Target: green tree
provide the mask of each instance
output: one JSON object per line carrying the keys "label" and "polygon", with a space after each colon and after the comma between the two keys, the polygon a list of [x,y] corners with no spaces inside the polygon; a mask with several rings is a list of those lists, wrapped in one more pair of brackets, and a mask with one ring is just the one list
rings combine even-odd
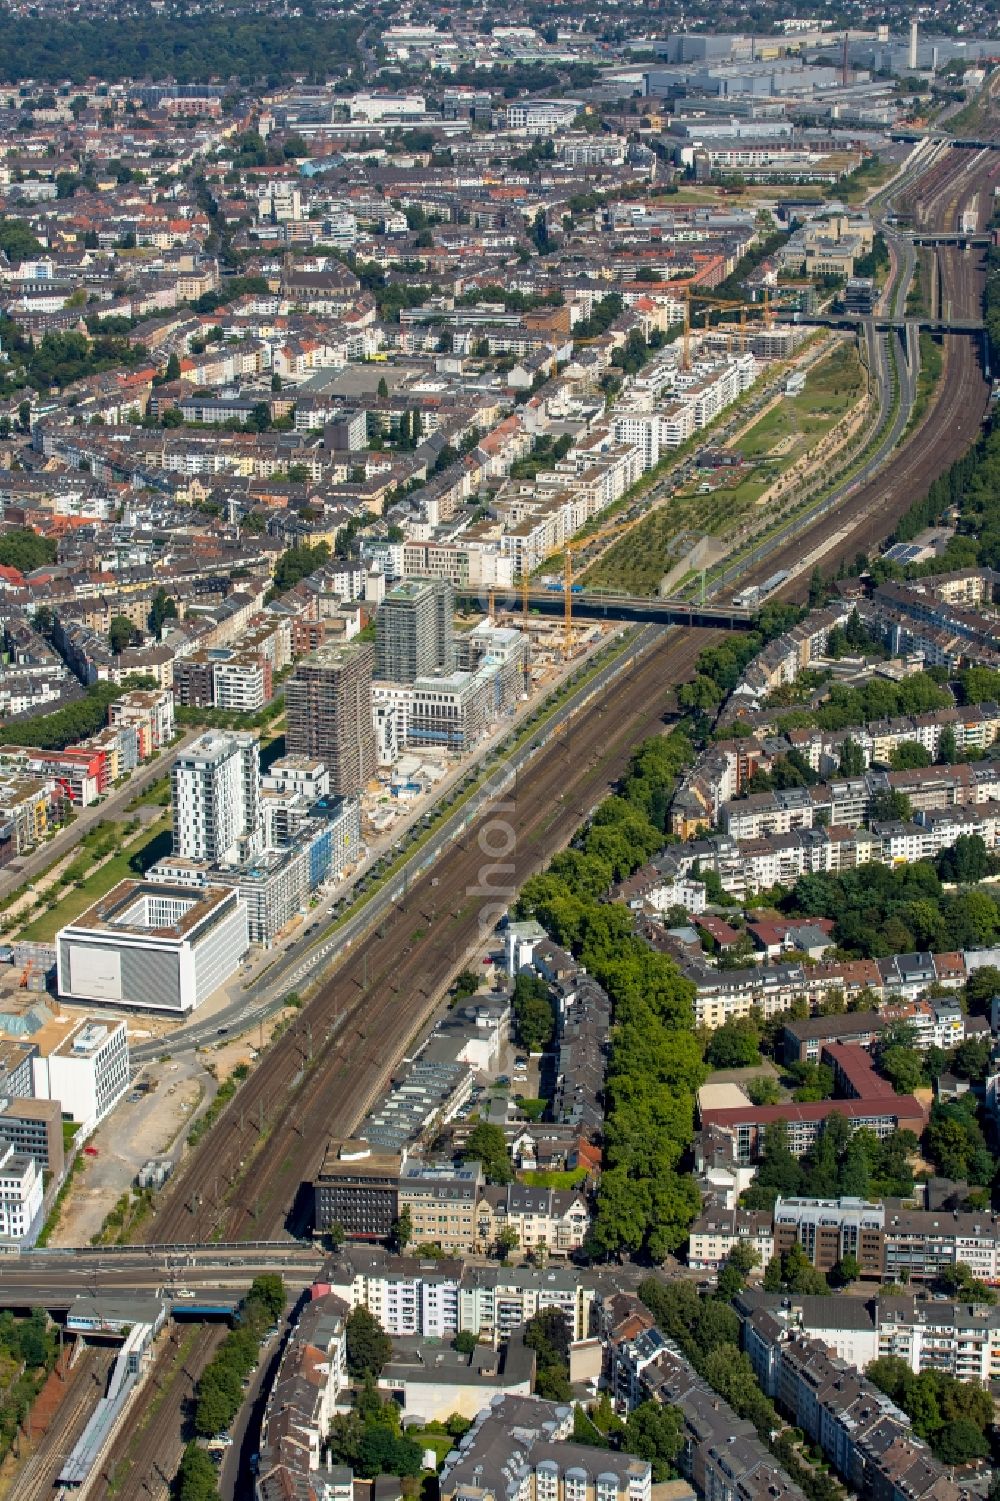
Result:
{"label": "green tree", "polygon": [[23,573],[28,573],[55,562],[57,557],[57,544],[52,539],[44,537],[30,529],[15,527],[0,536],[0,565],[14,568]]}
{"label": "green tree", "polygon": [[176,619],[178,614],[176,604],[173,598],[166,593],[165,589],[161,586],[154,597],[150,610],[149,621],[149,628],[157,639],[161,639],[164,623],[169,619]]}
{"label": "green tree", "polygon": [[569,1381],[569,1353],[571,1338],[570,1326],[561,1309],[547,1306],[526,1322],[524,1336],[526,1346],[534,1351],[536,1356],[536,1392],[552,1400],[566,1400],[570,1394]]}
{"label": "green tree", "polygon": [[706,1062],[716,1069],[727,1069],[749,1067],[760,1063],[760,1033],[750,1018],[739,1018],[728,1021],[712,1033],[706,1053]]}
{"label": "green tree", "polygon": [[391,1239],[396,1251],[402,1253],[411,1242],[413,1235],[412,1216],[408,1205],[404,1205],[393,1224]]}
{"label": "green tree", "polygon": [[392,1351],[391,1341],[379,1322],[364,1305],[358,1305],[349,1314],[346,1323],[347,1357],[349,1371],[353,1377],[377,1376],[390,1358]]}
{"label": "green tree", "polygon": [[848,1253],[839,1260],[832,1269],[831,1276],[837,1286],[846,1286],[857,1280],[861,1272],[860,1264],[853,1254]]}
{"label": "green tree", "polygon": [[452,1341],[453,1348],[460,1354],[471,1355],[479,1343],[477,1335],[470,1330],[462,1330],[457,1333]]}
{"label": "green tree", "polygon": [[878,1059],[878,1067],[892,1085],[897,1094],[911,1094],[925,1083],[921,1055],[915,1048],[902,1045],[891,1046],[880,1052]]}
{"label": "green tree", "polygon": [[114,616],[110,622],[108,635],[110,648],[115,655],[120,655],[131,643],[133,627],[129,619],[122,616]]}
{"label": "green tree", "polygon": [[172,352],[168,359],[164,374],[164,383],[170,383],[175,382],[180,379],[181,369],[179,358],[176,352]]}
{"label": "green tree", "polygon": [[463,1161],[480,1161],[487,1181],[494,1184],[506,1184],[512,1182],[513,1174],[503,1130],[498,1126],[482,1121],[474,1126],[467,1139],[463,1152]]}
{"label": "green tree", "polygon": [[551,1044],[555,1028],[555,1016],[553,1004],[547,985],[539,976],[525,970],[515,977],[512,1001],[512,1006],[516,1035],[519,1042],[528,1052],[541,1052]]}
{"label": "green tree", "polygon": [[208,1453],[192,1441],[186,1447],[177,1476],[177,1495],[180,1501],[218,1501],[218,1472]]}
{"label": "green tree", "polygon": [[939,737],[937,762],[942,765],[953,765],[957,760],[957,743],[954,728],[946,724]]}
{"label": "green tree", "polygon": [[917,741],[902,741],[892,749],[890,760],[890,765],[895,770],[918,769],[929,767],[932,763],[932,758],[924,745]]}
{"label": "green tree", "polygon": [[626,1420],[622,1436],[622,1448],[629,1453],[634,1453],[651,1464],[654,1484],[669,1479],[675,1472],[675,1461],[684,1443],[683,1417],[677,1408],[652,1400],[647,1400],[633,1409]]}
{"label": "green tree", "polygon": [[247,1303],[259,1306],[265,1318],[276,1323],[284,1314],[286,1301],[286,1291],[282,1275],[273,1273],[263,1273],[257,1275],[253,1280],[247,1296]]}
{"label": "green tree", "polygon": [[842,743],[839,768],[841,776],[856,777],[862,775],[865,769],[864,752],[858,743],[849,734]]}
{"label": "green tree", "polygon": [[961,1466],[990,1455],[990,1445],[984,1433],[975,1423],[966,1418],[958,1418],[943,1424],[934,1437],[933,1446],[936,1456],[943,1464]]}

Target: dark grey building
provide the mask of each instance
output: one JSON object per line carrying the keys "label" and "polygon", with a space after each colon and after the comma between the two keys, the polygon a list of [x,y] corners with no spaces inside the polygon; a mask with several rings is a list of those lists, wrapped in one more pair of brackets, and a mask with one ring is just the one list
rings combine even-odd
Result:
{"label": "dark grey building", "polygon": [[376,617],[376,675],[379,679],[409,684],[438,672],[450,673],[454,665],[454,588],[447,579],[408,579],[397,585],[385,595]]}

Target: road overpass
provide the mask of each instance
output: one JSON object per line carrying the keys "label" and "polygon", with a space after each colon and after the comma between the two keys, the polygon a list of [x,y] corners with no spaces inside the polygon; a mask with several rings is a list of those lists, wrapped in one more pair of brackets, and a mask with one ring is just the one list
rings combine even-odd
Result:
{"label": "road overpass", "polygon": [[160,1295],[175,1316],[204,1317],[206,1308],[231,1312],[257,1275],[273,1271],[299,1287],[309,1284],[322,1267],[323,1251],[309,1241],[284,1241],[235,1244],[53,1248],[0,1257],[0,1309],[17,1310],[42,1306],[54,1315],[65,1314],[78,1297]]}
{"label": "road overpass", "polygon": [[932,318],[926,315],[909,318],[846,313],[817,315],[798,314],[793,320],[801,325],[842,329],[859,329],[869,324],[877,332],[890,331],[905,332],[910,325],[920,331],[935,333],[965,333],[981,335],[984,331],[982,318]]}
{"label": "road overpass", "polygon": [[[630,596],[580,589],[572,595],[573,618],[597,619],[621,622],[737,630],[750,630],[755,622],[751,612],[733,606],[701,604],[684,600],[651,596]],[[566,608],[563,587],[552,588],[530,588],[527,597],[528,609],[539,614],[562,617]],[[458,603],[486,609],[490,591],[459,590],[455,592]],[[494,591],[497,607],[516,611],[522,607],[522,591]]]}
{"label": "road overpass", "polygon": [[992,242],[991,234],[983,231],[965,232],[959,230],[931,232],[924,231],[912,232],[897,230],[897,234],[905,234],[914,245],[931,247],[946,246],[956,246],[963,249],[971,247],[988,247]]}

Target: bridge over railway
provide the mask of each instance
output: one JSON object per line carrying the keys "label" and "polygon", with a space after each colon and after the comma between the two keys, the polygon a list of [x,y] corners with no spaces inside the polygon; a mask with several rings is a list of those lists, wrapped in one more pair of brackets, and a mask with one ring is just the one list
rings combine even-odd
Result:
{"label": "bridge over railway", "polygon": [[163,1246],[122,1246],[55,1248],[0,1256],[0,1309],[46,1308],[53,1316],[63,1316],[97,1296],[118,1299],[160,1297],[176,1318],[230,1317],[256,1275],[274,1271],[298,1287],[308,1284],[319,1272],[323,1259],[322,1249],[308,1241],[289,1240],[269,1242],[218,1243],[208,1246],[191,1243]]}
{"label": "bridge over railway", "polygon": [[907,232],[897,229],[897,235],[903,235],[915,245],[932,247],[945,246],[952,246],[965,249],[972,247],[988,247],[992,242],[992,235],[984,231],[964,232],[960,230],[932,232],[925,231]]}
{"label": "bridge over railway", "polygon": [[[575,588],[572,595],[572,617],[625,622],[634,622],[747,631],[755,620],[751,611],[733,606],[702,604],[685,600],[647,596],[629,596]],[[565,606],[563,586],[552,588],[532,588],[527,591],[527,608],[540,614],[563,617]],[[519,588],[506,593],[495,590],[497,606],[514,611],[522,607],[523,595]],[[483,608],[488,592],[458,589],[455,596],[460,604]]]}
{"label": "bridge over railway", "polygon": [[964,333],[981,335],[984,331],[982,318],[932,318],[926,315],[909,318],[897,318],[888,316],[845,313],[840,314],[814,315],[797,314],[794,321],[802,325],[844,329],[855,329],[869,325],[877,332],[894,331],[905,332],[909,326],[930,333]]}

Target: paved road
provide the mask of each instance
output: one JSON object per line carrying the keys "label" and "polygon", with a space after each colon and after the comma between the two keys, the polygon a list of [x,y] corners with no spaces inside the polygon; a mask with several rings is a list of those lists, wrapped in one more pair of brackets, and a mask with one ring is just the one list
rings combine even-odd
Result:
{"label": "paved road", "polygon": [[[38,1252],[19,1257],[0,1257],[0,1307],[65,1307],[79,1296],[148,1295],[164,1290],[167,1297],[180,1288],[244,1290],[259,1273],[279,1271],[290,1285],[300,1288],[308,1284],[322,1265],[322,1252],[289,1240],[287,1250],[249,1251],[245,1246],[190,1252],[169,1252],[163,1247],[94,1250],[81,1247],[63,1254]],[[179,1309],[185,1300],[177,1300]]]}
{"label": "paved road", "polygon": [[[495,775],[442,824],[436,833],[412,855],[393,881],[380,888],[336,933],[319,934],[314,931],[330,917],[329,903],[315,914],[308,928],[259,979],[250,984],[245,995],[207,1019],[177,1029],[170,1034],[170,1052],[216,1042],[221,1033],[245,1032],[281,1008],[289,990],[299,990],[320,977],[321,972],[372,928],[394,905],[404,899],[408,888],[448,847],[458,841],[482,810],[514,784],[517,776],[537,751],[568,724],[580,708],[602,692],[615,677],[628,669],[636,654],[661,631],[651,625],[638,633],[632,646],[605,666],[562,705],[549,720],[506,761],[500,764]],[[161,1055],[164,1043],[160,1040],[138,1045],[130,1051],[134,1062],[150,1061]]]}
{"label": "paved road", "polygon": [[29,855],[6,867],[0,877],[0,899],[47,869],[57,860],[70,853],[88,831],[102,821],[109,821],[121,815],[132,800],[143,793],[154,782],[167,773],[178,753],[184,749],[200,734],[201,730],[190,730],[169,751],[136,770],[126,783],[103,800],[79,811],[72,823],[62,830],[51,840]]}

